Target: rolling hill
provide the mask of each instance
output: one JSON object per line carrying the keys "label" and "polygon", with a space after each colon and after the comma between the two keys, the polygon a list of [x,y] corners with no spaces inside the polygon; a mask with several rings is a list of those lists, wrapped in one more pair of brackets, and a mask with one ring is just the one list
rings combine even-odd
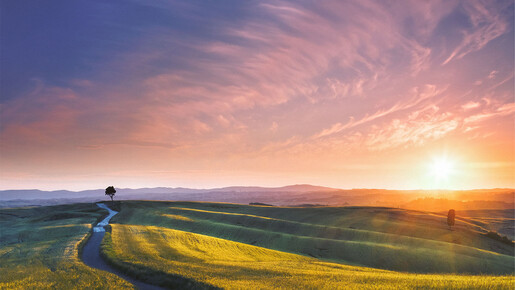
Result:
{"label": "rolling hill", "polygon": [[513,245],[507,245],[484,236],[487,230],[470,220],[458,217],[454,230],[450,231],[446,223],[446,216],[423,212],[390,208],[368,207],[326,207],[304,208],[254,206],[214,203],[182,202],[157,202],[129,201],[123,203],[123,210],[113,219],[113,223],[161,227],[197,233],[286,252],[299,254],[331,261],[391,270],[424,273],[499,273],[509,274],[513,273]]}
{"label": "rolling hill", "polygon": [[[454,231],[447,228],[445,215],[409,210],[381,207],[288,207],[256,206],[222,203],[188,202],[124,201],[114,204],[121,210],[113,219],[102,245],[103,253],[111,264],[132,276],[166,287],[178,275],[213,287],[232,288],[329,288],[348,287],[371,288],[508,288],[515,283],[513,246],[485,236],[486,216],[501,218],[504,212],[470,212],[468,217],[458,216]],[[0,288],[63,287],[99,287],[126,288],[131,286],[114,275],[86,267],[78,258],[81,243],[87,236],[92,224],[100,219],[104,212],[92,204],[75,204],[45,207],[0,209]]]}

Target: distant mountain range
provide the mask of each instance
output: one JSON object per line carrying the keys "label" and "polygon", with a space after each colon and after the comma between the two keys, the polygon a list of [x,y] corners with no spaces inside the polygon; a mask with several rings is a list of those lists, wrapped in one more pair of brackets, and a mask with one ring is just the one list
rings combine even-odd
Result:
{"label": "distant mountain range", "polygon": [[[394,190],[372,189],[356,189],[346,190],[305,184],[280,187],[255,187],[237,186],[209,189],[172,188],[164,187],[131,189],[127,188],[118,188],[114,200],[178,200],[224,202],[247,204],[252,203],[260,203],[281,206],[304,205],[348,206],[377,206],[398,207],[429,211],[442,211],[454,206],[455,210],[470,209],[503,209],[514,208],[515,194],[515,189],[493,189],[458,191],[440,190]],[[28,190],[8,190],[0,191],[0,207],[10,207],[33,206],[63,204],[72,203],[105,201],[110,199],[104,194],[104,188],[95,190],[73,191],[62,190],[54,191]]]}
{"label": "distant mountain range", "polygon": [[[272,188],[274,187],[240,186],[234,186],[221,188],[207,189],[194,189],[178,187],[178,188],[161,187],[132,189],[126,188],[117,189],[117,195],[122,197],[143,194],[193,194],[217,192],[236,193],[263,192],[304,192],[327,191],[336,191],[339,189],[304,184],[300,185],[294,185]],[[28,189],[26,190],[6,190],[0,191],[0,201],[4,200],[23,199],[36,199],[59,198],[80,198],[98,196],[104,195],[104,189],[77,191],[60,190],[54,191],[45,191],[34,189]]]}
{"label": "distant mountain range", "polygon": [[[267,195],[275,193],[298,193],[338,191],[338,189],[304,184],[279,187],[235,186],[229,187],[208,189],[174,188],[165,187],[145,188],[134,189],[128,188],[118,188],[114,199],[125,200],[137,200],[141,199],[150,200],[187,200],[210,201],[227,201],[227,196],[231,196],[229,202],[233,200],[238,196],[244,194],[261,194]],[[104,193],[104,189],[77,191],[60,190],[52,191],[44,191],[36,189],[29,189],[25,190],[6,190],[0,191],[0,207],[8,207],[31,206],[61,204],[81,202],[88,202],[99,201],[108,199]]]}

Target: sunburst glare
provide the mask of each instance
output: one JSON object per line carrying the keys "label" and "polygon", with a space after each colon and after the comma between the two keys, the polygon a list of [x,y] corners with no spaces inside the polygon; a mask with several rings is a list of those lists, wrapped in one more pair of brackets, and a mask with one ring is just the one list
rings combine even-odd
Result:
{"label": "sunburst glare", "polygon": [[452,180],[453,175],[455,175],[455,161],[451,159],[446,156],[437,156],[439,157],[434,157],[429,167],[429,171],[431,176],[433,180],[433,186],[449,186],[449,184]]}
{"label": "sunburst glare", "polygon": [[449,160],[446,158],[438,158],[433,161],[432,168],[432,172],[434,176],[440,179],[444,179],[448,178],[451,173],[453,172],[454,166],[453,162]]}

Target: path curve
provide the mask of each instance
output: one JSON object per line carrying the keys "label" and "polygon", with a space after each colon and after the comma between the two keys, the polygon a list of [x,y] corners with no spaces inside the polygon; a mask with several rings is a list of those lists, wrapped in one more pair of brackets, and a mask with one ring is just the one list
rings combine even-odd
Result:
{"label": "path curve", "polygon": [[111,209],[103,203],[97,203],[98,207],[105,209],[109,211],[109,215],[100,222],[93,228],[93,232],[83,248],[82,255],[82,259],[85,264],[91,267],[112,273],[129,282],[139,289],[145,290],[164,289],[164,288],[137,280],[125,274],[106,263],[100,254],[100,245],[105,233],[104,226],[108,225],[111,218],[118,213],[118,212]]}

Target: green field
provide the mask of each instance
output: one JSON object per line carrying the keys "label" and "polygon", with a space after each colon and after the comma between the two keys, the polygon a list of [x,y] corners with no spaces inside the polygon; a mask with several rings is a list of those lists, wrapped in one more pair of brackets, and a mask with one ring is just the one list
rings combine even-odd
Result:
{"label": "green field", "polygon": [[470,210],[460,211],[460,214],[466,217],[470,221],[483,227],[489,230],[494,231],[512,240],[515,239],[515,210],[513,209],[503,210]]}
{"label": "green field", "polygon": [[[266,289],[273,288],[294,289],[319,288],[334,289],[347,287],[358,288],[396,289],[403,288],[509,288],[514,282],[513,276],[483,276],[416,274],[403,273],[320,261],[314,258],[272,250],[245,244],[188,232],[159,227],[115,224],[112,228],[112,239],[113,251],[109,253],[110,258],[125,266],[131,265],[134,270],[143,269],[147,272],[176,274],[219,287],[231,289]],[[162,274],[162,279],[166,279],[166,275]],[[158,275],[153,279],[160,279]]]}
{"label": "green field", "polygon": [[184,202],[131,202],[123,202],[122,212],[113,219],[113,223],[136,225],[155,226],[197,233],[276,250],[342,263],[407,272],[432,273],[514,274],[513,246],[496,241],[481,235],[479,226],[458,219],[454,230],[450,231],[446,223],[446,217],[422,212],[385,208],[348,207],[289,208],[210,203]]}
{"label": "green field", "polygon": [[[453,287],[502,287],[511,288],[515,282],[513,275],[513,247],[480,235],[486,230],[465,219],[459,219],[453,232],[448,229],[445,216],[398,209],[361,207],[333,208],[329,207],[311,208],[289,208],[213,203],[183,202],[131,202],[122,203],[122,211],[113,220],[110,259],[126,266],[133,265],[136,269],[181,275],[220,287],[235,288],[255,286],[259,288],[280,287],[321,287],[330,288],[348,286],[365,287]],[[396,270],[396,272],[369,268],[368,267]],[[483,276],[479,274],[502,275],[508,276]]]}
{"label": "green field", "polygon": [[[455,229],[450,231],[443,215],[398,209],[370,207],[324,207],[302,208],[252,206],[219,203],[124,201],[119,204],[121,212],[111,220],[111,233],[107,232],[103,244],[104,253],[113,264],[127,273],[166,286],[174,285],[170,281],[180,276],[213,286],[227,288],[417,288],[513,288],[515,284],[513,247],[482,235],[486,230],[483,225],[472,219],[458,217]],[[47,207],[8,209],[0,210],[0,288],[76,288],[131,287],[127,283],[113,275],[88,268],[77,257],[78,244],[88,233],[91,225],[105,213],[92,203]]]}
{"label": "green field", "polygon": [[120,288],[132,288],[132,285],[114,275],[88,267],[80,261],[78,254],[79,243],[83,240],[90,231],[91,224],[97,221],[105,212],[92,203],[43,207],[7,209],[0,209],[0,289],[43,289],[47,288],[60,289],[104,289],[109,287]]}

